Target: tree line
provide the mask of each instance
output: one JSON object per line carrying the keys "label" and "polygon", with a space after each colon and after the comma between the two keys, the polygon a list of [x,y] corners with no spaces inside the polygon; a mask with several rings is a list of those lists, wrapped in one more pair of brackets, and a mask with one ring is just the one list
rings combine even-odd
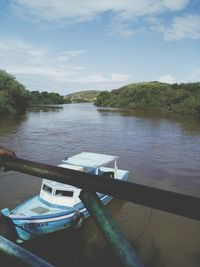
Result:
{"label": "tree line", "polygon": [[[200,83],[191,83],[171,84],[156,82],[149,82],[145,83],[140,83],[130,84],[118,89],[110,91],[104,91],[99,93],[94,104],[101,107],[108,107],[123,108],[141,110],[153,110],[174,112],[192,115],[200,115]],[[26,110],[28,107],[40,105],[62,104],[71,102],[70,98],[65,98],[57,93],[42,92],[36,91],[28,91],[22,84],[17,81],[15,77],[9,74],[5,70],[0,70],[0,112],[10,113],[11,112],[18,112]]]}
{"label": "tree line", "polygon": [[130,84],[119,89],[113,90],[111,92],[107,91],[104,91],[99,94],[95,102],[95,106],[105,107],[126,108],[130,109],[143,110],[153,110],[174,112],[191,115],[200,115],[200,83],[191,83],[171,84],[156,82],[148,82],[146,83],[140,83]]}
{"label": "tree line", "polygon": [[34,91],[28,91],[22,84],[18,82],[14,76],[10,74],[3,70],[0,70],[0,112],[10,113],[15,112],[21,112],[25,110],[29,107],[37,105],[59,104],[63,104],[70,101],[68,100],[66,101],[63,96],[62,96],[57,93],[49,93],[45,91],[44,92]]}

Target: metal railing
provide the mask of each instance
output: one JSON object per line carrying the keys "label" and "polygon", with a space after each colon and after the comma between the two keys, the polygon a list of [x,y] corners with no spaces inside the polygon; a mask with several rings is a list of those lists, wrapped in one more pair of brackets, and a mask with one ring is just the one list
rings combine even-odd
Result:
{"label": "metal railing", "polygon": [[85,191],[99,192],[138,204],[164,211],[187,217],[198,220],[200,220],[200,197],[183,194],[165,190],[131,182],[126,182],[115,179],[109,179],[102,176],[100,179],[98,175],[95,175],[78,171],[40,163],[17,158],[3,157],[1,161],[0,165],[7,169],[13,170],[39,177],[55,181],[72,185],[87,190]]}
{"label": "metal railing", "polygon": [[109,179],[105,177],[91,174],[64,168],[59,167],[26,160],[24,159],[8,157],[1,157],[0,166],[8,170],[12,170],[39,177],[55,181],[72,185],[82,189],[80,196],[80,198],[92,217],[95,221],[112,248],[123,264],[128,267],[141,267],[142,265],[134,250],[128,241],[123,235],[116,223],[105,209],[95,192],[98,192],[138,204],[168,212],[187,217],[198,220],[200,219],[200,199],[199,197],[187,195],[156,188],[130,182],[126,182],[115,179]]}
{"label": "metal railing", "polygon": [[[0,235],[0,252],[13,258],[21,261],[27,265],[27,266],[36,267],[52,267],[54,266],[44,260],[21,247],[10,241],[4,237]],[[5,266],[6,266],[5,262],[4,265]]]}

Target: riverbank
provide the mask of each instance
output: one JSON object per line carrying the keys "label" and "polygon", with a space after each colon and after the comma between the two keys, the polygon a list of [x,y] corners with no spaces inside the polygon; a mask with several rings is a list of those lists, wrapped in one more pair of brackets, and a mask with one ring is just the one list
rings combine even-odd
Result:
{"label": "riverbank", "polygon": [[163,83],[157,82],[148,82],[146,83],[140,83],[130,84],[116,90],[112,90],[111,92],[105,91],[100,93],[95,101],[95,105],[101,107],[110,107],[131,109],[140,110],[162,111],[173,112],[182,114],[193,115],[200,115],[200,83],[170,84]]}

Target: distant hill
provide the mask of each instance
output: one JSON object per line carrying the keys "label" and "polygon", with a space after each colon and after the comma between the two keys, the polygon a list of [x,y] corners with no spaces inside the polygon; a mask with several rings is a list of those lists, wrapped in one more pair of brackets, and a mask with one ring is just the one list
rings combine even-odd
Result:
{"label": "distant hill", "polygon": [[92,102],[96,101],[97,96],[99,95],[100,91],[96,90],[88,90],[86,91],[82,91],[74,93],[69,94],[64,97],[65,99],[69,100],[74,103],[85,102]]}
{"label": "distant hill", "polygon": [[162,83],[155,81],[154,82],[132,83],[110,92],[106,91],[101,92],[98,96],[94,104],[97,106],[106,107],[126,108],[130,109],[143,110],[150,110],[167,111],[193,115],[200,115],[200,83],[190,83],[172,84]]}

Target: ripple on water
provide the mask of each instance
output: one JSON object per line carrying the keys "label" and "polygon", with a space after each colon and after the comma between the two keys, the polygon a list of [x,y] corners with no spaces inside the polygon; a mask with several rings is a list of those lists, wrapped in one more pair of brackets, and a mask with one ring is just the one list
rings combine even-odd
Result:
{"label": "ripple on water", "polygon": [[[59,164],[66,155],[70,156],[83,151],[87,151],[111,154],[120,156],[119,167],[130,171],[129,180],[140,183],[195,195],[199,196],[200,180],[200,122],[195,118],[170,114],[166,115],[155,112],[136,112],[98,109],[88,104],[71,105],[64,105],[63,109],[42,112],[30,111],[21,117],[4,117],[0,119],[0,143],[15,150],[20,157],[53,164]],[[147,266],[195,267],[200,265],[198,255],[200,255],[200,223],[198,222],[130,203],[125,203],[120,206],[117,200],[110,208],[119,222],[126,235],[134,245]],[[29,242],[26,246],[33,251],[37,251],[39,255],[50,260],[57,266],[63,266],[66,261],[67,247],[68,249],[71,262],[71,266],[85,265],[90,266],[107,266],[112,263],[108,248],[91,219],[78,234],[73,234],[66,231]],[[31,178],[21,174],[9,172],[0,176],[0,202],[1,208],[8,207],[14,207],[15,205],[38,192],[41,180],[37,178]],[[63,249],[57,250],[58,244],[62,244]],[[70,253],[76,258],[76,262],[73,261],[74,257],[70,257]],[[173,255],[176,250],[176,257]]]}

